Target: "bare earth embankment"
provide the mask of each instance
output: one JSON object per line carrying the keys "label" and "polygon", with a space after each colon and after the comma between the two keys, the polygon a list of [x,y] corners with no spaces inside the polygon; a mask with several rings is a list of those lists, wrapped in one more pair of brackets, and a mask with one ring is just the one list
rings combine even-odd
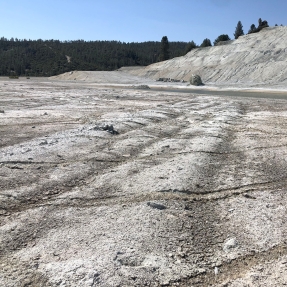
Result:
{"label": "bare earth embankment", "polygon": [[274,27],[266,28],[258,33],[241,36],[236,40],[225,42],[221,45],[213,47],[195,49],[184,56],[161,62],[140,69],[122,68],[121,70],[126,71],[133,75],[157,79],[162,77],[189,81],[191,74],[199,74],[206,85],[215,85],[221,87],[236,87],[240,88],[247,87],[256,87],[261,88],[267,86],[271,86],[275,88],[282,88],[286,89],[287,83],[287,26],[283,27]]}
{"label": "bare earth embankment", "polygon": [[[0,79],[0,286],[11,287],[65,286],[69,287],[106,286],[230,286],[283,286],[287,284],[287,192],[287,135],[286,48],[282,43],[286,27],[265,29],[257,34],[245,36],[224,46],[191,51],[187,56],[137,69],[127,68],[114,72],[72,72],[49,79],[22,79],[16,80]],[[180,80],[189,78],[189,73],[200,73],[206,86],[201,88],[191,88],[185,83],[165,83],[155,82],[156,77],[168,77]],[[273,46],[265,55],[268,40]],[[242,88],[258,88],[255,93]],[[273,33],[282,35],[277,42]],[[250,66],[243,63],[249,56]],[[244,51],[244,40],[250,47]]]}

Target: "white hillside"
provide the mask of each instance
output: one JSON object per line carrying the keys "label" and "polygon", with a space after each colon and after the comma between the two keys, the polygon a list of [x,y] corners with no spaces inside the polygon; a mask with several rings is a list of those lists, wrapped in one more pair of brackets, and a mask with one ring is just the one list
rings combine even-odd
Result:
{"label": "white hillside", "polygon": [[223,45],[219,46],[204,48],[198,48],[191,51],[187,55],[151,65],[141,69],[131,70],[125,70],[134,75],[148,77],[154,79],[162,77],[188,81],[192,74],[199,74],[202,78],[203,82],[213,84],[233,84],[237,83],[254,84],[274,84],[287,83],[287,27],[274,27],[266,28],[257,33],[252,34],[239,37],[239,39],[227,42]]}

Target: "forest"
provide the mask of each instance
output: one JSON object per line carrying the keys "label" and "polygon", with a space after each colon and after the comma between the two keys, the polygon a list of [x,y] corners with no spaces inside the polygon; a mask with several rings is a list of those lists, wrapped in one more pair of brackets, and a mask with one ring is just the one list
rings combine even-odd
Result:
{"label": "forest", "polygon": [[[0,76],[51,76],[74,70],[105,71],[115,70],[123,66],[145,66],[160,61],[161,42],[128,43],[116,41],[86,41],[82,40],[70,41],[48,40],[20,40],[16,38],[7,39],[3,37],[0,40]],[[184,42],[169,42],[169,58],[185,55],[188,43]]]}

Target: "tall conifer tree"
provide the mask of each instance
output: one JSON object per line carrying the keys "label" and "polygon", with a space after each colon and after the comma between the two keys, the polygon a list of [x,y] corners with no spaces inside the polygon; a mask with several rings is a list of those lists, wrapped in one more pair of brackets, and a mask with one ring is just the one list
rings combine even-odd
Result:
{"label": "tall conifer tree", "polygon": [[243,29],[243,25],[242,25],[241,21],[238,21],[234,35],[235,39],[238,39],[238,37],[244,35]]}
{"label": "tall conifer tree", "polygon": [[161,42],[160,57],[160,61],[164,61],[169,59],[169,44],[167,36],[163,36]]}

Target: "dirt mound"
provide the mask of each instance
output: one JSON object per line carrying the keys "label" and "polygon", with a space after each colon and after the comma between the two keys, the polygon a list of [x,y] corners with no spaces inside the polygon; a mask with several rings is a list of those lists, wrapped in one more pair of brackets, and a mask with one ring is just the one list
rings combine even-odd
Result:
{"label": "dirt mound", "polygon": [[142,78],[139,77],[135,75],[132,75],[122,71],[121,72],[117,71],[70,71],[72,72],[67,72],[63,74],[51,77],[48,79],[55,80],[81,81],[102,84],[102,83],[109,84],[140,84],[145,83]]}

